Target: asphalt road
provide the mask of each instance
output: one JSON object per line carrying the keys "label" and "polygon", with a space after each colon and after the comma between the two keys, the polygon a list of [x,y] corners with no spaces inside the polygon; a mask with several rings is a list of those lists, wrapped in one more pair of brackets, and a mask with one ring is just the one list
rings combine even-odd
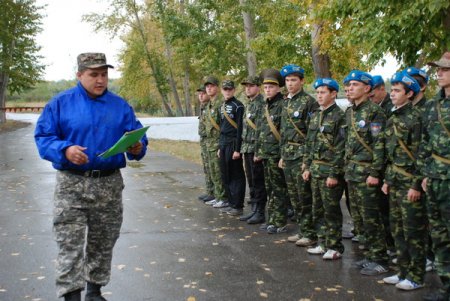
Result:
{"label": "asphalt road", "polygon": [[[126,186],[124,193],[124,220],[120,238],[115,248],[112,271],[112,280],[103,290],[105,298],[112,301],[253,300],[281,300],[285,301],[316,300],[421,300],[421,296],[438,283],[435,273],[428,273],[426,279],[427,287],[413,292],[401,292],[393,286],[383,284],[381,280],[385,275],[377,277],[362,276],[351,264],[362,256],[356,245],[345,240],[346,251],[342,260],[325,263],[320,256],[309,256],[305,250],[287,242],[286,238],[294,232],[295,226],[291,225],[287,234],[269,235],[259,230],[257,225],[250,225],[223,214],[197,200],[197,195],[202,193],[203,178],[201,166],[174,158],[167,154],[150,152],[141,162],[131,163],[123,172]],[[57,300],[54,285],[54,270],[56,247],[52,234],[52,207],[55,173],[49,162],[40,159],[33,141],[33,125],[10,133],[0,134],[0,301],[30,300],[34,301]]]}

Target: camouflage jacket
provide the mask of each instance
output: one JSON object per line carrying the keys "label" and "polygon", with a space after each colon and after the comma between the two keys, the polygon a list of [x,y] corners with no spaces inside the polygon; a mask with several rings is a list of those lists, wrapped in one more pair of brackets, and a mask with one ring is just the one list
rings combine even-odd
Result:
{"label": "camouflage jacket", "polygon": [[201,104],[200,107],[200,113],[198,119],[199,119],[198,132],[198,133],[200,137],[200,142],[202,142],[205,140],[206,136],[206,126],[207,110],[208,103],[204,104]]}
{"label": "camouflage jacket", "polygon": [[[214,151],[219,149],[220,127],[221,114],[220,113],[222,102],[220,98],[216,95],[215,99],[211,99],[209,103],[207,104],[206,109],[205,123],[206,137],[206,146],[209,151]],[[218,125],[218,128],[214,127]]]}
{"label": "camouflage jacket", "polygon": [[[264,112],[263,110],[265,105],[264,98],[260,93],[254,99],[249,101],[245,108],[245,112],[244,117],[242,138],[241,153],[255,153],[256,135],[256,126],[258,123],[260,118],[264,118]],[[255,129],[252,128],[255,127]]]}
{"label": "camouflage jacket", "polygon": [[306,148],[307,152],[304,157],[304,161],[306,169],[310,170],[312,177],[321,178],[337,178],[343,175],[345,144],[345,132],[346,126],[345,113],[335,103],[326,109],[317,111],[312,115],[308,131]]}
{"label": "camouflage jacket", "polygon": [[345,150],[345,176],[346,180],[355,181],[365,181],[369,175],[373,177],[381,179],[383,174],[385,161],[385,138],[384,131],[386,120],[385,114],[380,106],[368,100],[365,100],[357,106],[353,105],[347,109],[346,114],[347,136]]}
{"label": "camouflage jacket", "polygon": [[282,109],[284,100],[282,95],[283,94],[279,93],[271,99],[267,99],[266,103],[262,109],[262,116],[258,119],[256,135],[255,156],[259,157],[263,159],[276,158],[274,159],[280,158],[280,145],[279,141],[270,128],[269,123],[266,117],[266,110],[268,113],[268,115],[279,134],[281,119]]}
{"label": "camouflage jacket", "polygon": [[389,118],[391,116],[392,112],[392,110],[394,106],[390,97],[389,93],[387,93],[385,97],[380,104],[379,104],[382,109],[384,112],[386,116],[386,118]]}
{"label": "camouflage jacket", "polygon": [[422,123],[424,124],[423,128],[422,141],[419,154],[419,165],[422,174],[426,177],[437,179],[448,180],[450,179],[450,96],[445,96],[444,90],[441,90],[435,98],[429,102],[427,119]]}
{"label": "camouflage jacket", "polygon": [[418,169],[416,165],[416,161],[418,149],[421,142],[421,120],[419,112],[413,108],[412,103],[408,103],[402,107],[393,111],[389,119],[387,120],[385,133],[386,137],[385,152],[386,152],[387,166],[385,180],[387,184],[391,185],[397,180],[404,182],[411,181],[411,188],[420,191],[421,176],[419,176]]}
{"label": "camouflage jacket", "polygon": [[420,115],[422,120],[425,120],[427,117],[427,113],[428,103],[425,96],[417,102],[413,107],[414,108],[418,111]]}
{"label": "camouflage jacket", "polygon": [[307,132],[312,113],[317,110],[319,106],[314,98],[302,90],[291,98],[287,98],[283,103],[283,107],[280,130],[281,138],[280,144],[281,154],[281,158],[284,160],[291,160],[302,159],[306,151],[305,148]]}

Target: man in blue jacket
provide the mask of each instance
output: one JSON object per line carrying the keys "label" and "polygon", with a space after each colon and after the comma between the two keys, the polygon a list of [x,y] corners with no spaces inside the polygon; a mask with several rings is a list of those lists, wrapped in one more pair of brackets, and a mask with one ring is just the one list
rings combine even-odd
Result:
{"label": "man in blue jacket", "polygon": [[[58,297],[64,297],[66,301],[81,301],[81,292],[86,285],[86,301],[103,301],[100,288],[109,282],[111,269],[112,251],[115,243],[119,236],[122,222],[122,191],[124,187],[120,169],[126,166],[125,154],[120,154],[104,159],[98,156],[110,147],[125,133],[142,127],[130,105],[123,99],[107,90],[108,76],[108,68],[114,68],[107,64],[104,53],[83,53],[78,56],[77,86],[58,94],[47,104],[37,123],[35,134],[35,140],[41,157],[52,162],[53,167],[57,170],[54,206],[54,232],[58,247],[56,284]],[[139,160],[146,154],[147,139],[145,136],[128,149],[126,154],[129,160]]]}

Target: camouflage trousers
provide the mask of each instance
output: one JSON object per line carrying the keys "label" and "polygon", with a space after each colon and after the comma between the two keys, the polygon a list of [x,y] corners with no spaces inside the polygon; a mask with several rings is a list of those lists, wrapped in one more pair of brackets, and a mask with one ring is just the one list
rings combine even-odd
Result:
{"label": "camouflage trousers", "polygon": [[64,294],[79,289],[84,289],[87,281],[104,286],[110,281],[112,253],[115,243],[119,236],[123,217],[122,193],[124,186],[122,177],[119,171],[110,176],[99,178],[92,178],[70,174],[66,172],[58,171],[56,177],[56,185],[54,197],[54,210],[53,229],[58,248],[58,253],[56,265],[56,277],[57,295],[61,298]]}
{"label": "camouflage trousers", "polygon": [[397,265],[399,269],[399,278],[411,280],[417,283],[423,283],[424,281],[426,258],[426,247],[425,240],[427,236],[427,220],[425,204],[423,198],[416,202],[412,202],[407,199],[407,193],[411,186],[411,181],[395,181],[389,188],[389,195],[390,225],[395,244],[397,256]]}
{"label": "camouflage trousers", "polygon": [[287,211],[289,199],[284,174],[282,169],[278,167],[279,158],[263,159],[264,173],[265,185],[268,199],[267,208],[268,214],[267,225],[274,225],[277,227],[284,227],[287,223]]}
{"label": "camouflage trousers", "polygon": [[216,200],[226,200],[227,198],[223,184],[221,176],[220,164],[220,160],[217,154],[217,150],[218,149],[214,150],[209,149],[208,152],[209,172],[211,180],[213,184],[214,189],[214,193],[213,195],[215,196]]}
{"label": "camouflage trousers", "polygon": [[320,245],[326,250],[330,249],[344,253],[344,246],[342,243],[342,214],[340,206],[340,202],[344,189],[344,181],[342,177],[336,186],[331,188],[326,186],[326,178],[312,178],[311,183],[313,203],[313,219]]}
{"label": "camouflage trousers", "polygon": [[205,143],[202,138],[200,139],[201,155],[203,168],[205,176],[205,183],[206,193],[209,195],[214,195],[214,186],[211,178],[209,164],[208,155],[208,151]]}
{"label": "camouflage trousers", "polygon": [[431,228],[431,234],[435,256],[435,262],[437,269],[437,271],[443,285],[443,289],[450,293],[450,180],[428,179],[427,188],[427,201],[428,217]]}
{"label": "camouflage trousers", "polygon": [[315,240],[317,236],[313,223],[312,202],[312,195],[310,182],[305,182],[302,177],[302,169],[301,171],[302,162],[301,158],[296,160],[288,160],[284,161],[284,167],[283,171],[285,176],[288,193],[290,201],[293,207],[300,237],[306,237]]}
{"label": "camouflage trousers", "polygon": [[352,214],[356,213],[357,209],[361,213],[362,221],[362,227],[365,239],[364,245],[368,246],[364,254],[365,258],[371,261],[386,265],[388,262],[388,257],[383,224],[380,212],[379,202],[381,190],[379,186],[369,186],[364,182],[360,182],[348,181],[348,185],[350,200],[353,205],[352,208]]}

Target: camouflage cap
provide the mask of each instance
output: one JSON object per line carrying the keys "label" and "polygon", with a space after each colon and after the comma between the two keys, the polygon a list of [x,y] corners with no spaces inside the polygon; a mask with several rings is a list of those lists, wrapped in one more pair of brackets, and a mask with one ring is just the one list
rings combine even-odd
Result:
{"label": "camouflage cap", "polygon": [[427,65],[435,67],[448,68],[450,68],[450,52],[445,52],[442,56],[438,61],[430,62],[427,63]]}
{"label": "camouflage cap", "polygon": [[255,75],[256,76],[248,76],[245,80],[241,82],[241,86],[242,85],[250,84],[260,86],[261,84],[261,79],[260,77]]}
{"label": "camouflage cap", "polygon": [[205,85],[201,85],[196,91],[197,92],[206,92],[206,90]]}
{"label": "camouflage cap", "polygon": [[260,77],[262,78],[263,82],[263,84],[275,84],[281,86],[279,87],[283,87],[285,83],[285,82],[280,72],[276,69],[271,68],[269,69],[265,69],[261,71],[261,73]]}
{"label": "camouflage cap", "polygon": [[213,84],[217,86],[219,85],[219,80],[214,76],[207,76],[205,79],[204,83],[205,87],[207,84]]}
{"label": "camouflage cap", "polygon": [[225,89],[235,89],[235,83],[231,80],[224,80],[222,83],[222,88]]}
{"label": "camouflage cap", "polygon": [[106,59],[106,57],[104,53],[83,53],[78,55],[77,60],[78,67],[78,71],[81,71],[87,69],[93,69],[105,67],[111,68],[115,68],[111,65],[107,64]]}

